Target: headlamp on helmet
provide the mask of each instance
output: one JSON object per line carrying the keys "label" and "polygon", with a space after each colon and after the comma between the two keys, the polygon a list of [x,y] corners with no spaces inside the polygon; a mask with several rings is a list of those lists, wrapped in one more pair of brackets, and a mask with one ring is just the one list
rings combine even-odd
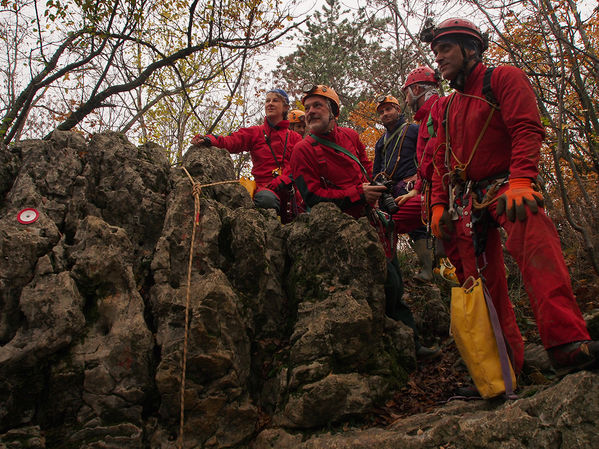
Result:
{"label": "headlamp on helmet", "polygon": [[331,100],[332,112],[335,117],[339,116],[340,105],[340,101],[338,96],[334,89],[324,85],[316,85],[308,83],[302,87],[302,91],[304,95],[301,100],[303,105],[307,97],[318,95],[326,98]]}
{"label": "headlamp on helmet", "polygon": [[475,24],[467,19],[457,18],[451,18],[443,21],[437,26],[434,26],[432,20],[427,19],[423,28],[420,34],[420,41],[431,44],[431,49],[438,40],[443,37],[463,37],[476,39],[481,45],[481,53],[488,49],[488,37],[486,33],[483,34]]}
{"label": "headlamp on helmet", "polygon": [[290,123],[299,123],[304,121],[305,119],[305,112],[301,110],[297,109],[295,109],[288,112],[288,119]]}
{"label": "headlamp on helmet", "polygon": [[377,108],[377,112],[379,108],[379,107],[386,103],[394,104],[399,108],[397,109],[401,109],[399,101],[393,96],[391,95],[382,95],[376,98]]}

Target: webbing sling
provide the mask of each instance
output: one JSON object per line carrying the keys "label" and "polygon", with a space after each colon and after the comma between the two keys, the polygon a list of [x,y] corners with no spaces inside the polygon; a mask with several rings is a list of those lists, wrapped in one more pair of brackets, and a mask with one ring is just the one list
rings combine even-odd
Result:
{"label": "webbing sling", "polygon": [[[386,154],[387,147],[393,140],[397,134],[403,132],[401,131],[407,127],[407,123],[404,121],[388,138],[385,134],[385,136],[383,136],[383,154]],[[397,147],[397,145],[393,148],[393,152]]]}
{"label": "webbing sling", "polygon": [[369,182],[371,180],[366,170],[356,156],[341,146],[335,143],[319,137],[313,134],[308,135],[322,145],[329,147],[337,151],[342,153],[349,157],[358,164],[363,174]]}
{"label": "webbing sling", "polygon": [[432,110],[436,103],[439,101],[440,97],[435,100],[435,102],[431,106],[430,111],[428,115],[426,124],[427,126],[427,130],[429,135],[429,139],[435,137],[436,137],[436,131],[434,125],[434,121],[432,115]]}
{"label": "webbing sling", "polygon": [[[408,124],[404,121],[396,131],[388,138],[385,135],[382,155],[382,164],[385,169],[374,177],[376,179],[380,173],[384,173],[385,176],[392,179],[398,166],[399,162],[401,158],[401,150],[403,146],[403,143],[406,137],[408,128]],[[387,144],[394,140],[395,136],[403,131],[400,138],[396,139],[396,143],[390,155],[388,160],[385,160],[387,156]],[[397,149],[397,157],[393,169],[390,174],[387,171],[388,165],[391,161]]]}

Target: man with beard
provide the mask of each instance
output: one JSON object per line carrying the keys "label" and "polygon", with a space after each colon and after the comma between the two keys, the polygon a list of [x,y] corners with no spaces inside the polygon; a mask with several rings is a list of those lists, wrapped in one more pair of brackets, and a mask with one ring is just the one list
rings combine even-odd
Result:
{"label": "man with beard", "polygon": [[[356,218],[364,216],[374,207],[381,194],[386,190],[385,186],[371,184],[372,165],[357,132],[351,129],[337,126],[336,120],[339,114],[340,106],[339,97],[332,88],[322,85],[312,85],[305,88],[302,100],[305,110],[308,133],[304,140],[296,145],[291,160],[292,173],[298,188],[307,206],[311,207],[321,202],[333,202],[344,212]],[[396,320],[400,320],[413,329],[416,347],[416,355],[421,358],[436,356],[441,352],[420,345],[411,311],[402,300],[403,287],[396,254],[387,254],[387,281],[385,286],[387,315]]]}
{"label": "man with beard", "polygon": [[[377,98],[377,114],[386,131],[376,143],[373,169],[375,181],[387,185],[390,189],[390,193],[395,200],[412,190],[417,179],[416,155],[419,126],[407,123],[396,98],[390,95],[384,95]],[[397,233],[407,233],[414,243],[413,247],[423,269],[414,275],[414,279],[424,282],[429,282],[433,279],[432,266],[432,251],[427,248],[427,233],[420,216],[420,205],[418,201],[414,200],[400,207],[394,203],[383,203],[379,205],[392,214]]]}

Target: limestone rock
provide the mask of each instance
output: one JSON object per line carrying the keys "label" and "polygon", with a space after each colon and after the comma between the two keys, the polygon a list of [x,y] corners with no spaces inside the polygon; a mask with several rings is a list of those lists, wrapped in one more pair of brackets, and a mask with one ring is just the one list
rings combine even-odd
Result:
{"label": "limestone rock", "polygon": [[[152,143],[136,147],[120,134],[105,131],[87,140],[77,132],[55,132],[46,140],[33,140],[0,147],[0,448],[177,448],[181,407],[184,411],[183,448],[272,448],[597,447],[597,373],[581,373],[564,378],[558,385],[542,385],[515,401],[453,402],[430,413],[399,420],[389,428],[352,428],[350,422],[366,423],[372,411],[404,386],[416,364],[412,329],[385,316],[384,286],[386,263],[377,235],[366,219],[354,220],[330,204],[320,204],[291,224],[281,225],[273,211],[256,210],[246,190],[236,182],[232,161],[224,149],[191,147],[181,162],[200,189],[199,215],[195,208],[192,182],[180,166],[171,166],[164,149]],[[407,289],[405,299],[413,309],[425,343],[445,338],[448,326],[447,305],[438,290],[420,287]],[[36,208],[40,217],[29,225],[17,222],[17,213],[24,208]],[[528,364],[544,370],[543,348],[528,351]],[[183,404],[181,400],[182,361],[186,362]]]}

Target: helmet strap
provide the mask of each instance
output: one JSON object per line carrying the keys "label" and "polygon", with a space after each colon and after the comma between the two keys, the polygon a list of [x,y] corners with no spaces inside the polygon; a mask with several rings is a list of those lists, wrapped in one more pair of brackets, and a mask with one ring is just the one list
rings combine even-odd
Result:
{"label": "helmet strap", "polygon": [[[463,57],[463,62],[462,67],[454,79],[450,83],[450,87],[459,91],[464,91],[467,76],[468,76],[480,61],[480,59],[475,56],[471,57],[468,56],[462,42],[459,43],[459,44]],[[475,63],[469,70],[468,68],[470,61],[475,61]]]}
{"label": "helmet strap", "polygon": [[412,111],[416,111],[419,109],[418,106],[418,101],[421,97],[425,96],[425,101],[430,95],[427,98],[426,96],[431,89],[421,84],[415,84],[421,87],[422,91],[419,95],[415,95],[412,89],[413,86],[408,86],[408,88],[411,94],[412,100],[410,103],[410,108],[411,106]]}
{"label": "helmet strap", "polygon": [[438,94],[438,90],[431,86],[431,87],[426,90],[424,98],[425,100],[425,102],[433,96],[433,95]]}

